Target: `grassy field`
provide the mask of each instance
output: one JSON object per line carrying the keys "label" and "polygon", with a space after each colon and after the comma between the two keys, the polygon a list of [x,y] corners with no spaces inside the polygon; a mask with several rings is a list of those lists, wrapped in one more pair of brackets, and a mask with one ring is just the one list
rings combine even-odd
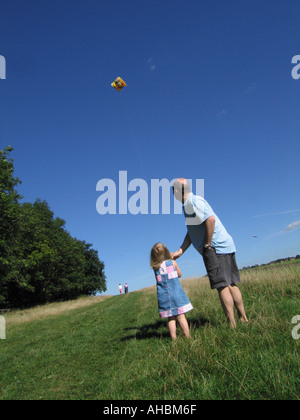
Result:
{"label": "grassy field", "polygon": [[166,322],[158,318],[156,294],[155,287],[121,296],[93,298],[87,298],[73,302],[48,305],[30,310],[13,312],[6,315],[6,340],[0,340],[0,400],[35,399],[66,399],[133,400],[148,399],[171,400],[236,399],[251,400],[300,399],[299,386],[299,341],[292,338],[292,318],[300,313],[300,267],[297,263],[286,266],[267,269],[242,271],[242,290],[250,325],[239,324],[237,330],[231,330],[226,323],[217,294],[209,289],[208,279],[190,279],[181,281],[195,308],[188,316],[192,331],[192,339],[188,342],[180,334],[176,344],[170,340]]}

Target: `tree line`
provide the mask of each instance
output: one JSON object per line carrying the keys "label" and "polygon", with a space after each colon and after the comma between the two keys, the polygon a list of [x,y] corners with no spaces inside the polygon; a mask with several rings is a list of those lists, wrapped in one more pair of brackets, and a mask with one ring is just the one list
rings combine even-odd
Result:
{"label": "tree line", "polygon": [[14,150],[10,146],[0,151],[0,309],[27,307],[54,301],[75,299],[82,295],[94,295],[98,292],[106,291],[106,279],[104,271],[104,263],[99,260],[98,252],[92,248],[92,245],[72,237],[65,227],[66,221],[54,216],[46,201],[36,199],[34,203],[21,203],[22,198],[15,187],[22,182],[14,174],[14,164],[9,154]]}

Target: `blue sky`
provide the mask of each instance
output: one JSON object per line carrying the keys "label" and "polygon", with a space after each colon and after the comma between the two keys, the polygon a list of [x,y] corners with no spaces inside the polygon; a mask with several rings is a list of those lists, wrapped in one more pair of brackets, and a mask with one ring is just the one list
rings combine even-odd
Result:
{"label": "blue sky", "polygon": [[[105,266],[109,294],[118,293],[118,284],[128,282],[131,291],[156,284],[149,266],[149,252],[154,242],[163,241],[173,252],[179,248],[186,232],[183,215],[99,215],[96,210],[96,202],[100,194],[96,189],[97,181],[106,178],[114,180],[118,186],[119,171],[128,171],[128,181],[141,177],[150,185],[151,179],[172,179],[179,177],[205,180],[205,196],[236,242],[238,266],[258,264],[300,253],[299,141],[300,81],[291,77],[293,56],[300,54],[299,39],[300,1],[224,0],[131,0],[125,1],[83,0],[2,0],[0,20],[0,54],[6,58],[6,80],[0,80],[0,149],[12,144],[14,148],[15,173],[23,182],[19,189],[25,201],[46,200],[55,215],[67,221],[66,228],[73,236],[93,244]],[[204,275],[205,269],[201,257],[191,247],[178,262],[184,277]],[[128,85],[120,94],[109,85],[118,76],[122,76]]]}

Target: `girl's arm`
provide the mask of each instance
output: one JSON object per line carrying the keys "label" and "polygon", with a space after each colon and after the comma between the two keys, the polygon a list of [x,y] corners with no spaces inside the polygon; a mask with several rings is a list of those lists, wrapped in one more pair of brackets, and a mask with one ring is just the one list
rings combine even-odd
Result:
{"label": "girl's arm", "polygon": [[176,270],[178,274],[179,279],[182,275],[181,270],[179,268],[177,263],[175,263],[177,262],[173,260],[173,263],[174,267]]}

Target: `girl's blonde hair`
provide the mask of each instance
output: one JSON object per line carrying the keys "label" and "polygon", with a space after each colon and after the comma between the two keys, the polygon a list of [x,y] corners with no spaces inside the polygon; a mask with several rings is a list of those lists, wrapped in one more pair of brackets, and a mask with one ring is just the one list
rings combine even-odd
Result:
{"label": "girl's blonde hair", "polygon": [[167,260],[171,260],[172,258],[170,252],[166,246],[164,244],[160,243],[156,243],[152,248],[150,258],[150,266],[155,270],[159,269],[162,263]]}

